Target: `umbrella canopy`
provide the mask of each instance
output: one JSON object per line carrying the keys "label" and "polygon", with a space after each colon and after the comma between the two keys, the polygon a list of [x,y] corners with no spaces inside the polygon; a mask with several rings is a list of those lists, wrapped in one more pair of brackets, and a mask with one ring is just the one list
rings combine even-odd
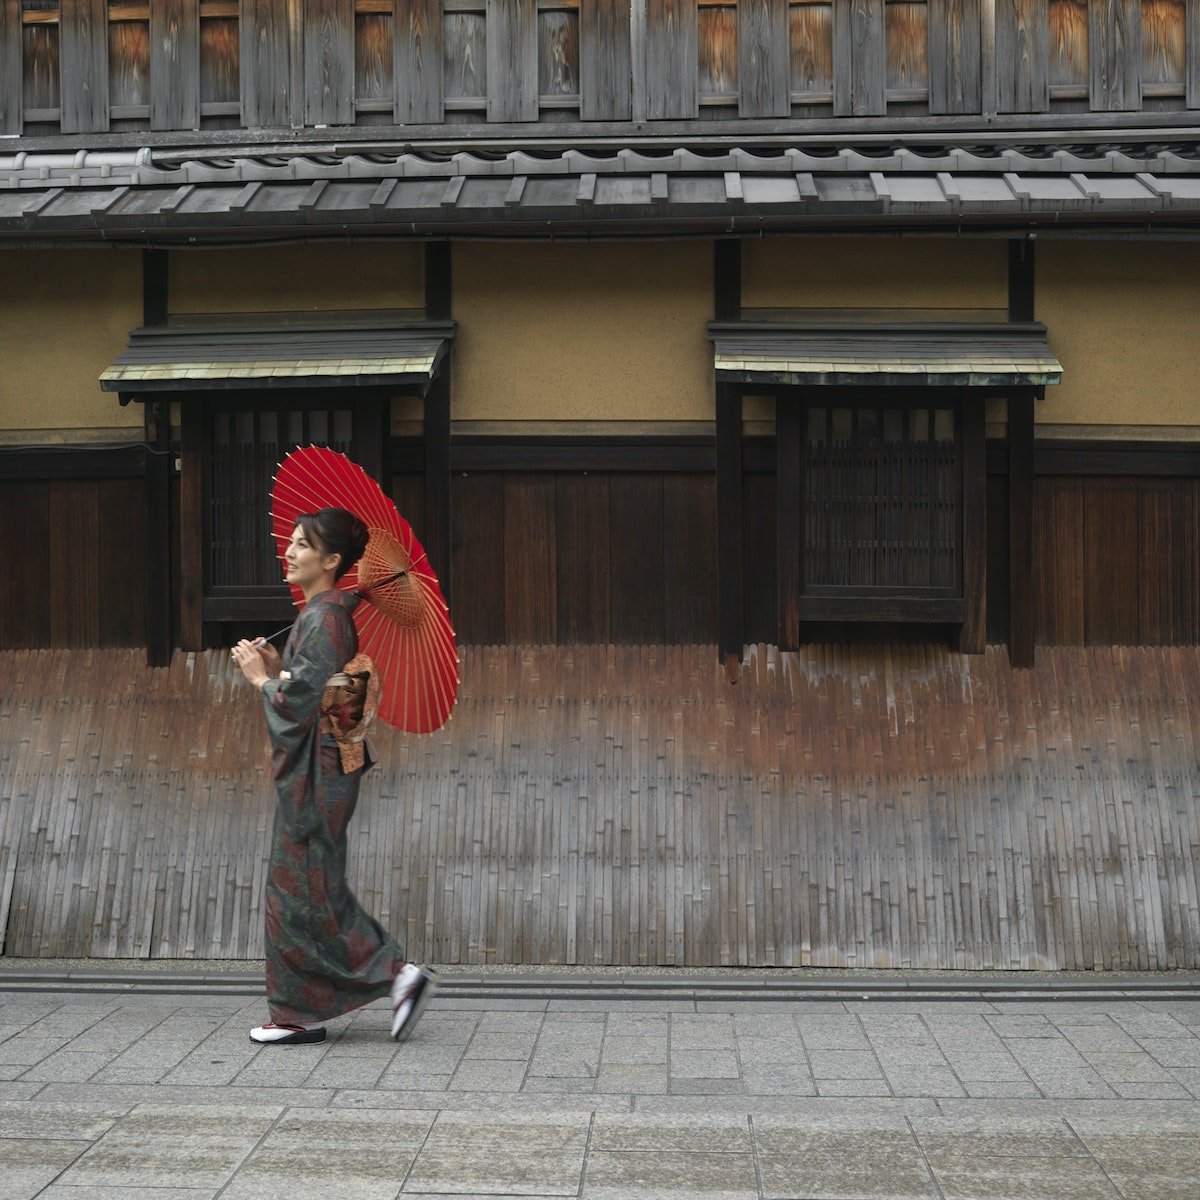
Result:
{"label": "umbrella canopy", "polygon": [[[459,677],[455,636],[438,582],[418,539],[373,478],[344,455],[326,448],[313,446],[296,449],[285,458],[275,479],[271,510],[273,531],[282,559],[298,515],[336,506],[352,512],[369,527],[369,542],[361,559],[336,585],[363,598],[353,613],[361,651],[373,659],[380,677],[381,695],[378,717],[407,732],[428,733],[443,726],[455,703]],[[303,606],[303,592],[292,586],[293,599]]]}

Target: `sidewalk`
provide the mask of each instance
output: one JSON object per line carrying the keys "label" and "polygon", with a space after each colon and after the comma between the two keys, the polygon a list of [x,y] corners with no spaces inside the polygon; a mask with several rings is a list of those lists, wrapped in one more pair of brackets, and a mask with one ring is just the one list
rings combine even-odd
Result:
{"label": "sidewalk", "polygon": [[255,968],[170,964],[153,970],[0,960],[0,1198],[208,1200],[533,1196],[755,1198],[1188,1198],[1200,1195],[1200,976],[981,976],[819,972],[455,971],[432,1002],[410,1042],[398,1047],[388,1039],[386,1006],[378,1004],[331,1023],[324,1046],[255,1048],[246,1032],[266,1015]]}

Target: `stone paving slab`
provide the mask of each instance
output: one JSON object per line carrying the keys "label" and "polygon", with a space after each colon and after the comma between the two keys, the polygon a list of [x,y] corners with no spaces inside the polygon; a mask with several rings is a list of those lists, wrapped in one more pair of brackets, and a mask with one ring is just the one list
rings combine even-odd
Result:
{"label": "stone paving slab", "polygon": [[388,1039],[386,1005],[374,1005],[330,1024],[326,1043],[305,1048],[254,1047],[246,1032],[264,1016],[260,998],[123,986],[119,995],[91,992],[79,969],[71,981],[47,981],[40,992],[6,990],[0,971],[0,1197],[4,1200],[221,1200],[531,1196],[861,1200],[984,1198],[1163,1200],[1200,1196],[1200,999],[1161,998],[1146,990],[1039,1000],[908,995],[903,999],[751,999],[732,988],[723,996],[611,999],[437,995],[410,1041],[399,1047]]}

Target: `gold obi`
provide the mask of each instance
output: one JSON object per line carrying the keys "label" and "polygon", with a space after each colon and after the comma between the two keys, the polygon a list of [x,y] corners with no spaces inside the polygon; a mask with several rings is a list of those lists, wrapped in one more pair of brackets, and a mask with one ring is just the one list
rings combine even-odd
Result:
{"label": "gold obi", "polygon": [[360,653],[344,665],[343,671],[330,677],[322,694],[320,726],[321,732],[333,736],[337,742],[343,772],[349,773],[362,767],[365,759],[365,741],[368,728],[378,709],[380,688],[374,664],[368,656]]}

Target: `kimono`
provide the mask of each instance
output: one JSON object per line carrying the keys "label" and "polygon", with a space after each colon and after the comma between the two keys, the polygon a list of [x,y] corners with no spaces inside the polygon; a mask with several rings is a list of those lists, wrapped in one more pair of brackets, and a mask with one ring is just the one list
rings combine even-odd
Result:
{"label": "kimono", "polygon": [[267,993],[271,1020],[277,1023],[310,1023],[324,1021],[388,995],[393,978],[405,963],[402,949],[360,905],[346,880],[347,825],[356,807],[361,776],[375,762],[372,752],[360,768],[344,771],[337,739],[321,730],[321,700],[327,681],[357,654],[357,636],[351,614],[359,599],[346,591],[332,588],[309,601],[296,621],[282,655],[286,679],[268,679],[262,688],[277,795],[265,903]]}

